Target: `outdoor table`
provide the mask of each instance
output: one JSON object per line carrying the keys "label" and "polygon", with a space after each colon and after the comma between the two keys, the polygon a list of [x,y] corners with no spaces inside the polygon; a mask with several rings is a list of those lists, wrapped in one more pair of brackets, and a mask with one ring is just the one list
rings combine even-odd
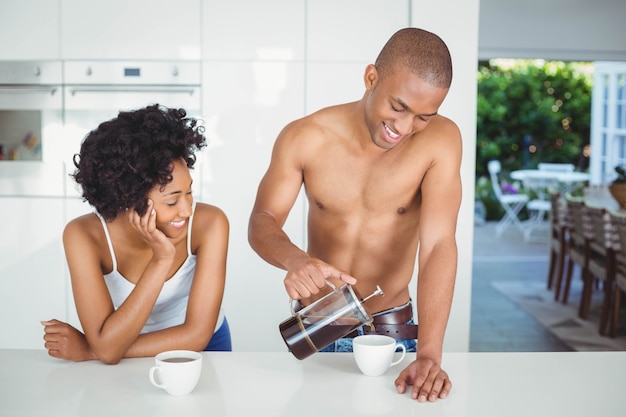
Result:
{"label": "outdoor table", "polygon": [[531,169],[524,169],[510,172],[511,178],[522,182],[526,186],[530,184],[529,188],[531,188],[539,195],[546,195],[540,188],[546,183],[551,182],[557,182],[563,191],[569,192],[581,186],[590,179],[590,175],[588,173],[578,172],[562,172],[545,170]]}

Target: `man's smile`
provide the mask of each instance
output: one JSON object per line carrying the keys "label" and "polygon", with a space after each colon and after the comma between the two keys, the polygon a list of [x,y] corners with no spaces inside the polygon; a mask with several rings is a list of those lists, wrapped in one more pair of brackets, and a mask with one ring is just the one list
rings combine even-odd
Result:
{"label": "man's smile", "polygon": [[383,122],[383,126],[386,134],[386,136],[390,142],[399,142],[403,137],[403,136],[399,134],[394,132],[387,124]]}

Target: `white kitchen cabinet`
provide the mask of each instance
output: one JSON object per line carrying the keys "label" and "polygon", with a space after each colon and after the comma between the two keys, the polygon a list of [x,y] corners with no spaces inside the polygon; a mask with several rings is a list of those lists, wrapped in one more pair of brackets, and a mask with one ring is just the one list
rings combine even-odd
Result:
{"label": "white kitchen cabinet", "polygon": [[311,113],[325,107],[341,103],[345,103],[359,100],[363,95],[365,91],[364,78],[364,74],[367,62],[358,63],[318,62],[312,62],[307,65],[306,93],[306,112]]}
{"label": "white kitchen cabinet", "polygon": [[162,0],[111,0],[104,2],[77,0],[63,0],[61,7],[61,42],[63,59],[161,59],[196,60],[200,59],[200,38],[201,14],[200,0],[179,0],[175,2]]}
{"label": "white kitchen cabinet", "polygon": [[60,58],[60,21],[59,14],[60,0],[0,0],[0,60],[54,60]]}
{"label": "white kitchen cabinet", "polygon": [[45,163],[33,161],[6,161],[0,163],[0,216],[4,219],[0,242],[0,316],[4,318],[0,337],[0,348],[43,348],[41,321],[53,317],[64,320],[66,316],[66,292],[64,268],[64,259],[61,241],[65,203],[63,198],[65,170],[62,163]]}
{"label": "white kitchen cabinet", "polygon": [[202,37],[203,59],[210,60],[282,60],[299,61],[304,58],[305,22],[305,0],[237,0],[233,1],[215,0],[204,0],[203,5],[203,30]]}
{"label": "white kitchen cabinet", "polygon": [[[49,198],[23,197],[7,198],[1,197],[0,215],[5,219],[0,246],[0,314],[3,318],[2,331],[0,335],[0,348],[43,348],[43,329],[39,321],[54,318],[66,320],[67,295],[64,268],[64,258],[61,239],[64,203],[62,198]],[[28,221],[15,221],[18,219],[28,219]]]}
{"label": "white kitchen cabinet", "polygon": [[39,321],[54,318],[68,322],[80,329],[80,324],[76,315],[62,241],[62,232],[68,220],[93,210],[79,198],[66,198],[66,179],[68,171],[62,162],[14,161],[2,161],[0,165],[0,216],[4,219],[0,242],[0,316],[4,318],[0,335],[0,348],[43,349],[43,328]]}
{"label": "white kitchen cabinet", "polygon": [[307,61],[362,62],[373,63],[384,44],[393,33],[404,27],[410,26],[409,11],[409,0],[317,0],[307,2],[306,22],[307,38]]}
{"label": "white kitchen cabinet", "polygon": [[[203,151],[202,201],[219,206],[229,218],[230,232],[226,288],[223,306],[231,328],[234,349],[241,351],[282,351],[286,349],[278,330],[278,323],[290,316],[289,299],[282,283],[286,272],[268,264],[251,249],[247,237],[247,227],[259,183],[268,165],[276,136],[287,123],[303,116],[304,90],[304,66],[302,62],[224,61],[218,62],[204,62],[204,110],[209,148]],[[284,227],[293,242],[301,248],[306,248],[304,232],[305,216],[303,196],[297,200]],[[262,317],[251,317],[251,310],[262,310]]]}

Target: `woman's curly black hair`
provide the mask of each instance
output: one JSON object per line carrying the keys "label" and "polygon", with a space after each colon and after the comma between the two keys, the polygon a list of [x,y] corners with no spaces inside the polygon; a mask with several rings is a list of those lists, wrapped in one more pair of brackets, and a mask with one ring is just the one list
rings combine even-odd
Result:
{"label": "woman's curly black hair", "polygon": [[185,159],[188,168],[192,169],[196,161],[195,152],[206,146],[203,126],[198,125],[197,119],[188,117],[184,109],[173,109],[155,104],[133,111],[121,111],[116,118],[103,122],[86,136],[81,145],[79,154],[74,155],[74,163],[76,169],[72,176],[82,189],[82,197],[87,201],[107,220],[111,220],[126,209],[135,208],[142,216],[147,210],[147,194],[156,185],[166,186],[172,179],[172,163],[179,159]]}

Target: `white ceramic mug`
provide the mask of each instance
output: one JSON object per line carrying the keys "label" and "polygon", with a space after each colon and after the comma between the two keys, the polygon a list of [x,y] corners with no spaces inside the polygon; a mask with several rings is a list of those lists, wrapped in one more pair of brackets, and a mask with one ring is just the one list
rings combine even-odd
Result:
{"label": "white ceramic mug", "polygon": [[[353,339],[353,348],[355,360],[362,373],[368,376],[378,376],[382,375],[391,367],[397,364],[403,360],[406,354],[406,349],[404,345],[396,342],[392,337],[381,335],[370,334],[358,336]],[[393,361],[393,357],[397,349],[401,349],[401,354],[399,359]]]}
{"label": "white ceramic mug", "polygon": [[193,391],[200,377],[202,366],[202,357],[200,353],[186,350],[175,350],[159,353],[155,358],[155,366],[151,367],[149,374],[149,378],[152,384],[167,391],[170,395],[177,396],[183,396],[188,394]]}

